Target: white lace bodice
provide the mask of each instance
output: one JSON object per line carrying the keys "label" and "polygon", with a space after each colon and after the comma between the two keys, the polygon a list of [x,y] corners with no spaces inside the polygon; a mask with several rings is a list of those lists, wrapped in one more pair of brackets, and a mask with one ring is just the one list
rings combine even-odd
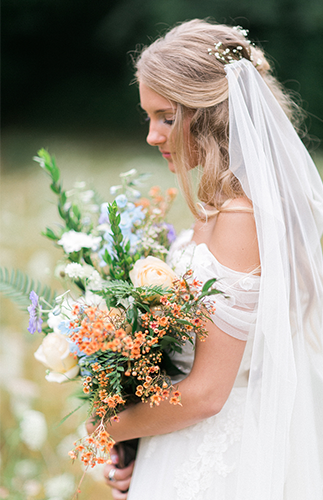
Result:
{"label": "white lace bodice", "polygon": [[[234,386],[243,386],[247,385],[252,343],[253,331],[256,319],[258,298],[260,283],[260,276],[235,271],[221,264],[209,250],[206,244],[197,244],[192,241],[193,229],[182,232],[171,247],[168,258],[168,264],[172,266],[178,275],[183,275],[187,270],[192,269],[196,278],[203,282],[213,278],[218,278],[217,288],[221,289],[229,298],[217,294],[215,301],[216,311],[212,318],[213,322],[224,332],[241,340],[248,341],[236,381]],[[173,382],[177,383],[190,372],[194,358],[194,347],[188,341],[183,348],[182,353],[174,353],[173,359],[177,366],[185,375],[180,375],[173,378]]]}

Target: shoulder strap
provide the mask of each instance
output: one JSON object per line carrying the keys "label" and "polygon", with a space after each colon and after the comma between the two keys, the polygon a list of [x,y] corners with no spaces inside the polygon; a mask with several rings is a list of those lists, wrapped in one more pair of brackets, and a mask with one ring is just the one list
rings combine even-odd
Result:
{"label": "shoulder strap", "polygon": [[239,212],[254,213],[254,212],[253,208],[245,207],[227,207],[227,205],[234,199],[227,199],[218,210],[218,213],[223,212]]}

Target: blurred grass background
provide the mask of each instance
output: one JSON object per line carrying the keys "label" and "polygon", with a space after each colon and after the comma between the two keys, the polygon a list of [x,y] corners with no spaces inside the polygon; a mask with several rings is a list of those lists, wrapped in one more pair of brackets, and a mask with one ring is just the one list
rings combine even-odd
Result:
{"label": "blurred grass background", "polygon": [[[40,234],[44,228],[59,223],[54,195],[49,189],[47,176],[31,158],[43,147],[56,156],[65,188],[71,188],[74,182],[82,180],[99,192],[104,200],[109,201],[109,187],[118,183],[118,173],[135,167],[141,172],[152,172],[152,178],[147,188],[157,183],[164,188],[177,185],[164,160],[145,143],[146,126],[141,126],[137,109],[138,98],[136,86],[131,86],[132,68],[129,52],[134,50],[137,44],[147,44],[169,26],[186,19],[211,16],[219,22],[238,24],[250,30],[250,38],[260,43],[274,61],[278,78],[291,90],[300,93],[308,116],[305,123],[311,137],[312,154],[323,177],[323,156],[319,141],[323,133],[323,52],[319,49],[323,41],[323,3],[319,0],[265,0],[260,3],[255,0],[199,0],[163,0],[156,2],[145,0],[74,1],[70,0],[2,0],[2,97],[1,254],[1,265],[19,269],[59,290],[60,285],[54,274],[55,265],[62,253]],[[67,453],[86,415],[81,410],[57,428],[58,423],[76,404],[72,396],[73,384],[57,385],[45,381],[45,368],[32,357],[42,338],[41,334],[30,335],[27,331],[28,317],[7,299],[1,299],[0,385],[1,396],[1,471],[0,497],[15,500],[64,500],[72,497],[68,488],[74,487],[82,474],[80,465],[70,463]],[[109,500],[111,496],[100,471],[85,480],[79,500]],[[39,425],[29,430],[35,441],[38,433],[39,445],[37,449],[22,441],[24,416],[31,410],[40,412],[46,420],[47,434],[41,441]],[[180,196],[176,201],[169,216],[177,230],[191,225],[192,218]],[[64,485],[63,492],[58,490],[57,484]]]}

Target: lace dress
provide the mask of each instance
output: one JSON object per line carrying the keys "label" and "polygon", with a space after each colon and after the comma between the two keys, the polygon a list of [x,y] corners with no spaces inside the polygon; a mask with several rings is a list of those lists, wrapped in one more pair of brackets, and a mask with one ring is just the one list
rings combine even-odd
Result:
{"label": "lace dress", "polygon": [[[229,295],[228,299],[216,296],[216,312],[212,319],[216,325],[228,334],[247,342],[245,351],[234,386],[226,403],[218,414],[181,430],[162,435],[141,438],[134,471],[127,500],[230,500],[234,498],[241,437],[242,431],[253,335],[260,280],[258,276],[238,272],[221,265],[204,244],[197,245],[191,241],[193,230],[187,230],[180,235],[172,247],[169,256],[169,262],[178,274],[182,274],[188,269],[193,269],[195,277],[204,282],[215,277],[220,279],[218,286]],[[177,383],[191,371],[194,355],[194,348],[187,342],[181,354],[176,353],[173,358],[176,364],[185,373],[172,381]]]}

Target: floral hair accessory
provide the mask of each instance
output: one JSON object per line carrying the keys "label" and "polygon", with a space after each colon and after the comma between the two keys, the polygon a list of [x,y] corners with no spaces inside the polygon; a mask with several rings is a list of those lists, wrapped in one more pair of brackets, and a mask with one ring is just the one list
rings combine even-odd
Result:
{"label": "floral hair accessory", "polygon": [[[248,37],[249,31],[250,30],[245,29],[242,27],[238,25],[236,26],[234,26],[233,29],[237,31],[246,38]],[[250,43],[249,39],[248,42],[249,43]]]}
{"label": "floral hair accessory", "polygon": [[[243,48],[240,44],[233,48],[228,47],[224,47],[222,42],[215,42],[214,44],[215,50],[208,48],[209,55],[213,55],[220,61],[226,64],[233,63],[240,60],[244,57],[242,53]],[[235,26],[232,28],[246,38],[246,42],[250,45],[255,45],[249,41],[247,37],[248,37],[249,30],[245,29],[240,26]],[[253,56],[250,54],[249,60],[253,63],[255,67],[259,66],[262,62],[262,59],[258,58],[256,62],[254,62]]]}
{"label": "floral hair accessory", "polygon": [[219,60],[225,63],[225,64],[232,63],[243,58],[242,52],[243,48],[241,45],[239,45],[232,49],[228,47],[226,48],[222,48],[223,44],[222,42],[218,42],[214,44],[215,48],[215,52],[210,48],[208,48],[208,51],[209,55],[213,55]]}

